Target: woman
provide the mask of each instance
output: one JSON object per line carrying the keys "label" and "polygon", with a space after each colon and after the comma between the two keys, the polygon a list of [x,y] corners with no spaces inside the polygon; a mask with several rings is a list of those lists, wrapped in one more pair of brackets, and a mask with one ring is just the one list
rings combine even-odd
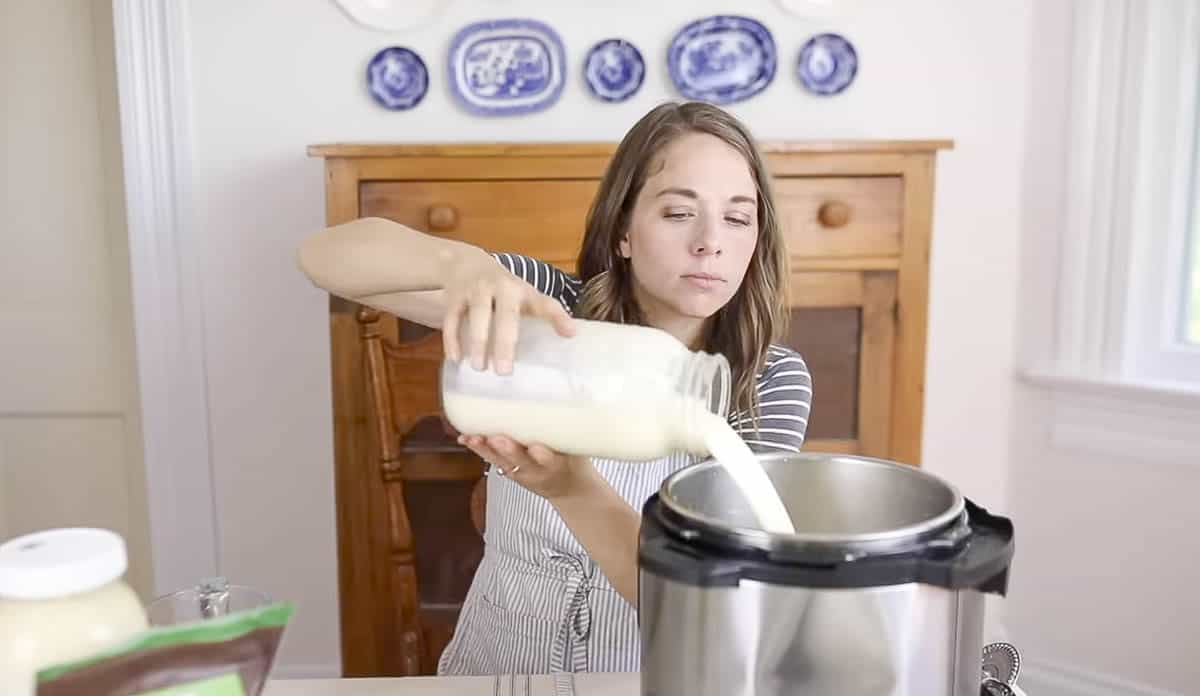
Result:
{"label": "woman", "polygon": [[[545,317],[566,337],[573,333],[572,317],[648,325],[664,330],[689,347],[724,354],[731,364],[734,385],[731,424],[754,450],[798,451],[804,439],[811,396],[811,378],[799,354],[772,343],[783,334],[788,260],[763,160],[744,126],[726,112],[704,103],[664,104],[645,115],[626,135],[613,157],[588,216],[576,279],[538,260],[506,253],[491,254],[463,243],[431,237],[386,220],[364,219],[331,228],[305,241],[300,252],[301,267],[317,285],[330,292],[443,331],[446,356],[505,374],[511,370],[520,314]],[[535,443],[524,445],[500,435],[459,439],[490,464],[484,556],[469,591],[455,633],[438,665],[441,674],[541,673],[567,671],[637,671],[640,659],[636,610],[639,510],[665,477],[693,461],[682,453],[651,462],[631,462],[564,456]],[[462,345],[455,329],[465,320]]]}

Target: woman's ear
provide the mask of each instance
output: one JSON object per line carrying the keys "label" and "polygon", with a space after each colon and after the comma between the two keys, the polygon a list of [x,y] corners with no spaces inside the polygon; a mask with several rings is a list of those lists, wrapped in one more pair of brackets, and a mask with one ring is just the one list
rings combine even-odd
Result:
{"label": "woman's ear", "polygon": [[631,258],[631,246],[627,235],[626,235],[620,239],[618,246],[618,250],[621,257],[627,259]]}

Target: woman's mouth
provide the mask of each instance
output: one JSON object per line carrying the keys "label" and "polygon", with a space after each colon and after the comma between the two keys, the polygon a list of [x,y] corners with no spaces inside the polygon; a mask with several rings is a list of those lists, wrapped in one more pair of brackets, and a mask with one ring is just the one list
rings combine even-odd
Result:
{"label": "woman's mouth", "polygon": [[683,275],[682,278],[694,287],[703,290],[710,290],[725,283],[725,280],[719,276],[707,273],[692,273]]}

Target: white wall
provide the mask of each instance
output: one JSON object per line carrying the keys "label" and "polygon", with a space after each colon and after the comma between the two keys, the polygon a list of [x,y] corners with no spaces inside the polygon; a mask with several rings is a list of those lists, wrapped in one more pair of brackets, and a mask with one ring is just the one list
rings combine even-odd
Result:
{"label": "white wall", "polygon": [[32,0],[0,2],[0,302],[0,541],[43,528],[85,525],[111,528],[126,539],[130,560],[129,581],[149,600],[150,553],[134,350],[110,3],[100,0],[43,3]]}
{"label": "white wall", "polygon": [[[292,251],[303,236],[323,226],[322,162],[305,158],[306,145],[334,141],[422,141],[617,140],[641,113],[672,94],[662,58],[674,30],[707,13],[736,11],[756,17],[772,28],[782,56],[778,78],[766,93],[734,109],[760,138],[953,138],[957,149],[939,156],[932,279],[926,450],[926,465],[989,507],[1005,511],[1021,199],[1033,0],[999,3],[859,0],[857,13],[829,22],[795,18],[767,0],[650,2],[568,3],[532,0],[446,2],[447,12],[425,27],[384,35],[357,26],[327,0],[305,2],[208,0],[190,3],[200,243],[204,246],[206,347],[222,570],[236,581],[257,585],[300,604],[282,656],[282,666],[293,673],[334,671],[339,663],[326,299],[295,271]],[[449,39],[467,20],[530,15],[556,26],[566,41],[572,81],[556,108],[542,114],[496,121],[468,116],[452,105],[442,68]],[[646,83],[637,98],[623,105],[604,105],[590,98],[579,76],[579,61],[594,40],[621,35],[637,44],[649,61]],[[375,51],[393,43],[417,49],[432,70],[431,94],[412,112],[392,113],[373,105],[362,83],[366,63]],[[807,35],[832,28],[849,36],[860,51],[861,69],[856,84],[841,97],[823,100],[807,96],[794,79],[794,58]]]}

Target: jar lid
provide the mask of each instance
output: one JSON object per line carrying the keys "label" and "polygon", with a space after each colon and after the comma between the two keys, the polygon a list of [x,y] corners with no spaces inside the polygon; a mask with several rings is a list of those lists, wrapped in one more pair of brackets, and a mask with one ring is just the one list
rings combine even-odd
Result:
{"label": "jar lid", "polygon": [[25,600],[57,598],[94,590],[122,577],[128,568],[126,546],[123,538],[110,530],[87,528],[64,528],[41,531],[12,539],[0,546],[0,597]]}

